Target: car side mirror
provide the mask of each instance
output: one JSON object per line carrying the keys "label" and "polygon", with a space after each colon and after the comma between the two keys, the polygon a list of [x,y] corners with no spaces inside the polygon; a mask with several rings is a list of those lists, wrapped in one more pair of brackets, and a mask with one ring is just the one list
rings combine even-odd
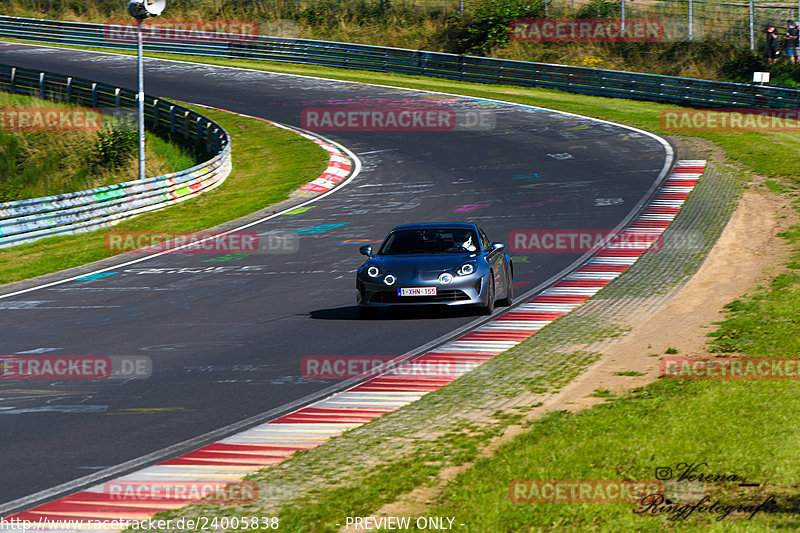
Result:
{"label": "car side mirror", "polygon": [[492,250],[499,250],[505,248],[505,244],[500,242],[494,242],[491,244]]}
{"label": "car side mirror", "polygon": [[361,254],[369,257],[373,257],[372,249],[372,245],[364,245],[359,248],[359,250]]}

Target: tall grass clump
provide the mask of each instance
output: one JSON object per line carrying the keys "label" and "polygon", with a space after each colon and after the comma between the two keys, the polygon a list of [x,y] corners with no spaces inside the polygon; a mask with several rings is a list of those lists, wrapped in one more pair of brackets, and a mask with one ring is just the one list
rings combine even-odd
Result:
{"label": "tall grass clump", "polygon": [[[66,193],[138,179],[138,149],[136,125],[128,119],[103,119],[103,127],[96,131],[18,131],[6,126],[0,128],[0,202],[12,201]],[[147,175],[154,176],[185,169],[197,164],[199,155],[186,148],[148,133],[146,138]],[[0,92],[0,108],[5,110],[44,107],[71,107],[66,104],[59,104],[30,97]]]}

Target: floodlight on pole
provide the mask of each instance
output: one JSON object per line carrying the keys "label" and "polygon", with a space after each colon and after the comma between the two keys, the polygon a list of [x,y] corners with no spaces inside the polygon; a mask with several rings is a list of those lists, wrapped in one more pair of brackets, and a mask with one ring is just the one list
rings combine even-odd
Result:
{"label": "floodlight on pole", "polygon": [[137,20],[137,32],[138,52],[137,56],[138,84],[138,93],[137,97],[138,103],[139,170],[139,179],[145,179],[145,139],[144,116],[144,85],[143,62],[143,48],[142,25],[143,20],[149,17],[159,16],[166,6],[166,0],[130,0],[128,4],[128,13]]}

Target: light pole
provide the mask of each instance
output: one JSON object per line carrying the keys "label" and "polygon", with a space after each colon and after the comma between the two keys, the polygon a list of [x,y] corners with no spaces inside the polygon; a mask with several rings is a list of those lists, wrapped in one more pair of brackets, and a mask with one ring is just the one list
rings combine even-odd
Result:
{"label": "light pole", "polygon": [[128,13],[135,18],[137,23],[138,59],[137,65],[138,73],[138,121],[139,153],[139,179],[145,179],[145,139],[144,116],[144,88],[142,23],[144,19],[160,15],[166,4],[166,0],[130,0],[128,4]]}

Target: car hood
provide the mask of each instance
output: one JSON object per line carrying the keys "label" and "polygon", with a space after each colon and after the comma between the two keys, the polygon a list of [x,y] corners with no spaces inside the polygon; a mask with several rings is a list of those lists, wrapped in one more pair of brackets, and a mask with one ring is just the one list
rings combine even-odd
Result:
{"label": "car hood", "polygon": [[388,255],[377,256],[372,260],[381,264],[384,272],[393,274],[400,279],[414,277],[428,277],[426,273],[434,278],[444,271],[453,271],[466,262],[477,260],[479,253],[466,253],[464,254],[433,254],[429,255],[421,254],[392,256]]}

